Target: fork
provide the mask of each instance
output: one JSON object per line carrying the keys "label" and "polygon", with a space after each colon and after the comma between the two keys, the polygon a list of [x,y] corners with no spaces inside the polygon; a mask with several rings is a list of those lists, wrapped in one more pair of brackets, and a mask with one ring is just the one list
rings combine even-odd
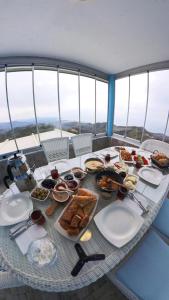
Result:
{"label": "fork", "polygon": [[11,240],[13,240],[25,231],[31,226],[34,224],[32,220],[30,218],[24,225],[20,227],[12,233],[9,233],[9,236]]}
{"label": "fork", "polygon": [[130,192],[128,194],[130,199],[138,204],[141,209],[142,209],[144,215],[145,214],[149,212],[149,210],[144,207],[140,200],[138,200],[134,194]]}

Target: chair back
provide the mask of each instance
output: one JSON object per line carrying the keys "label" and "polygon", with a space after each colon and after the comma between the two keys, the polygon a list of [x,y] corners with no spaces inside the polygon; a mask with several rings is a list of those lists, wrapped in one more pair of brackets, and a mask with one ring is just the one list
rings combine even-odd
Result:
{"label": "chair back", "polygon": [[55,138],[43,141],[42,143],[41,141],[42,146],[48,162],[50,162],[62,159],[69,159],[69,138],[67,137],[63,137],[59,138]]}
{"label": "chair back", "polygon": [[140,148],[144,150],[146,150],[152,152],[155,150],[159,150],[158,151],[163,153],[167,155],[168,157],[169,155],[169,144],[162,141],[157,140],[153,139],[149,139],[147,140],[146,140],[141,144]]}
{"label": "chair back", "polygon": [[85,133],[87,134],[82,134],[74,136],[71,138],[75,155],[75,156],[79,156],[92,152],[92,134],[90,133]]}

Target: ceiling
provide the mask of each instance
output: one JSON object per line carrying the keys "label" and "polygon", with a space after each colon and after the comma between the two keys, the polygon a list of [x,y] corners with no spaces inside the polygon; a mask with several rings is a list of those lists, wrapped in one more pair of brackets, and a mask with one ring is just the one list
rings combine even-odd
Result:
{"label": "ceiling", "polygon": [[132,68],[161,61],[169,60],[169,0],[72,0],[0,0],[0,57],[13,56],[37,56],[54,58],[71,61],[95,68],[110,74],[117,73]]}

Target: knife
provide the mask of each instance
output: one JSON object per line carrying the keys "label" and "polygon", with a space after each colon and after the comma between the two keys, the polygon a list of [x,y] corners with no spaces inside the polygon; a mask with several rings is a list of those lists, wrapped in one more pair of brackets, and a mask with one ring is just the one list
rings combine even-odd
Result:
{"label": "knife", "polygon": [[18,227],[20,228],[13,233],[9,234],[10,239],[13,240],[28,229],[30,227],[35,224],[33,222],[32,220],[29,220],[26,224],[21,227]]}

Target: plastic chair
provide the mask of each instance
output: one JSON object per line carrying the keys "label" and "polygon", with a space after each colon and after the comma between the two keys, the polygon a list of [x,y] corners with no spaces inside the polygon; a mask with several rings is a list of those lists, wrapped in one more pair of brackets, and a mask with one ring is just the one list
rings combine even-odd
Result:
{"label": "plastic chair", "polygon": [[90,134],[86,133],[88,134],[82,134],[74,136],[71,138],[75,155],[75,156],[79,156],[92,152],[92,134],[88,133]]}
{"label": "plastic chair", "polygon": [[119,267],[117,271],[113,273],[112,271],[107,275],[110,280],[117,286],[128,299],[156,300],[169,300],[169,286],[168,282],[169,274],[169,246],[162,240],[158,234],[151,230],[137,250],[127,260],[123,265]]}
{"label": "plastic chair", "polygon": [[162,141],[157,140],[153,139],[149,139],[147,140],[146,140],[141,144],[140,149],[146,150],[152,152],[155,150],[159,150],[157,151],[162,152],[166,154],[167,155],[169,155],[169,144]]}
{"label": "plastic chair", "polygon": [[69,138],[67,137],[63,137],[61,138],[57,138],[51,139],[44,141],[41,143],[48,162],[48,163],[51,162],[62,159],[69,159]]}

